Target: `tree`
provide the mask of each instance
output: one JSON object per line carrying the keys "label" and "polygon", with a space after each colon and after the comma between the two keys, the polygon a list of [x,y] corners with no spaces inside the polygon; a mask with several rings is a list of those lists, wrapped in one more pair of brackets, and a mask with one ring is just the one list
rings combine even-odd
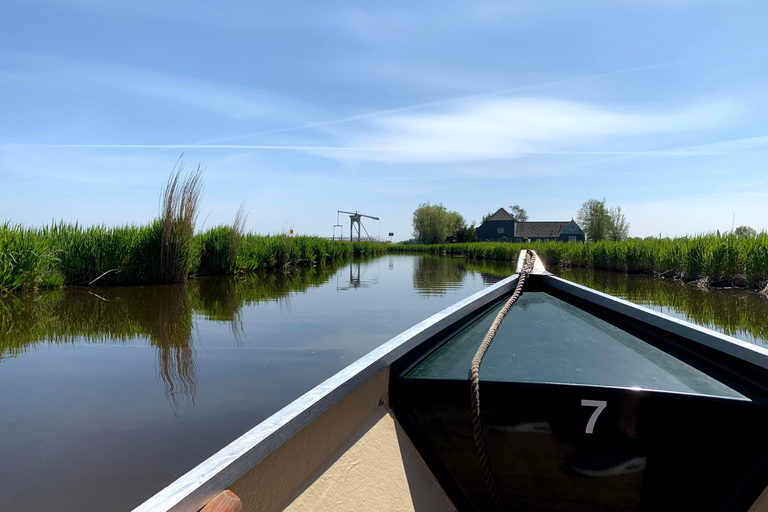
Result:
{"label": "tree", "polygon": [[449,211],[447,212],[450,224],[450,230],[449,237],[456,234],[459,230],[466,226],[466,222],[461,214],[455,211]]}
{"label": "tree", "polygon": [[413,236],[421,242],[425,244],[433,244],[442,243],[455,232],[457,219],[442,204],[436,205],[432,205],[429,202],[420,204],[413,214]]}
{"label": "tree", "polygon": [[493,215],[493,212],[489,212],[484,215],[483,216],[481,220],[481,224],[483,223],[489,218]]}
{"label": "tree", "polygon": [[523,222],[528,221],[528,215],[525,209],[524,209],[518,205],[511,205],[509,209],[510,214],[514,217],[516,221]]}
{"label": "tree", "polygon": [[740,238],[755,238],[757,235],[757,231],[753,228],[749,226],[744,225],[737,227],[734,231],[735,235]]}
{"label": "tree", "polygon": [[477,237],[475,224],[473,221],[469,226],[465,222],[461,227],[457,229],[454,235],[457,243],[470,243],[477,242]]}
{"label": "tree", "polygon": [[621,210],[620,206],[610,209],[609,213],[611,222],[608,230],[607,239],[615,241],[625,241],[629,235],[629,228],[630,226]]}
{"label": "tree", "polygon": [[582,205],[577,214],[577,220],[580,226],[584,231],[588,240],[597,241],[605,239],[608,235],[611,224],[611,216],[605,205],[605,199],[601,200],[590,199]]}
{"label": "tree", "polygon": [[474,223],[468,226],[462,215],[455,211],[448,211],[442,204],[432,205],[428,202],[420,204],[413,214],[413,237],[425,244],[434,244],[447,242],[450,237],[459,242],[473,242],[477,240]]}

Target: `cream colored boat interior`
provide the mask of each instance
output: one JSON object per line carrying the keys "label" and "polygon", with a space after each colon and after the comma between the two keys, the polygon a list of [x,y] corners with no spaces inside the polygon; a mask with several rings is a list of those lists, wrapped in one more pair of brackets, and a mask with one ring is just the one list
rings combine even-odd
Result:
{"label": "cream colored boat interior", "polygon": [[324,413],[277,449],[233,484],[230,489],[241,498],[243,512],[267,512],[285,510],[293,512],[351,511],[450,511],[455,509],[389,410],[388,394],[389,368],[385,368]]}

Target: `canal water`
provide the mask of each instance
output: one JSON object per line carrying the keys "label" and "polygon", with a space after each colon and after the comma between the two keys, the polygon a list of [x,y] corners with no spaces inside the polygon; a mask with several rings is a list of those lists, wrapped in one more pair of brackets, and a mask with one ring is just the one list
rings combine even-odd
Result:
{"label": "canal water", "polygon": [[[512,273],[512,267],[504,263],[477,263],[449,257],[388,255],[374,259],[348,262],[328,267],[244,277],[197,278],[184,285],[107,288],[74,288],[0,299],[0,412],[0,510],[130,510],[183,473],[285,405],[374,348],[432,314]],[[768,344],[768,300],[754,293],[732,290],[702,290],[670,280],[561,269],[563,277],[762,345]]]}

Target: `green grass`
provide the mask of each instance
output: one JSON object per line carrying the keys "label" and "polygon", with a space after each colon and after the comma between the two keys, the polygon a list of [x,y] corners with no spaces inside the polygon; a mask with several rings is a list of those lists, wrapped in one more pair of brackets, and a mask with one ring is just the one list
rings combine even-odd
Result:
{"label": "green grass", "polygon": [[196,235],[195,230],[203,187],[201,167],[189,172],[185,170],[183,162],[179,159],[165,185],[161,199],[159,218],[145,226],[130,225],[114,227],[58,223],[39,228],[28,228],[6,222],[0,225],[0,295],[17,290],[68,285],[88,286],[169,283],[183,283],[192,274],[232,275],[256,272],[269,269],[290,269],[295,267],[320,265],[345,257],[366,255],[387,251],[384,244],[365,242],[349,243],[327,240],[318,237],[244,234],[246,215],[244,204],[237,211],[233,224],[218,226]]}
{"label": "green grass", "polygon": [[254,272],[260,270],[280,268],[287,268],[293,266],[322,264],[342,258],[369,255],[386,251],[386,245],[373,242],[350,242],[331,241],[323,238],[304,236],[289,237],[284,235],[263,235],[246,234],[236,260],[235,267],[235,273]]}
{"label": "green grass", "polygon": [[708,235],[675,239],[631,240],[620,242],[604,241],[593,243],[534,242],[523,244],[484,242],[469,244],[411,245],[395,245],[388,247],[391,252],[419,252],[458,255],[477,260],[516,260],[521,249],[534,249],[547,265],[583,267],[617,272],[652,274],[688,280],[704,280],[712,286],[734,286],[764,289],[768,283],[768,234],[763,233],[754,238]]}
{"label": "green grass", "polygon": [[[86,286],[92,284],[102,286],[178,282],[192,274],[221,275],[243,274],[272,269],[285,269],[320,265],[346,257],[369,255],[387,251],[384,244],[365,242],[348,243],[304,236],[242,234],[229,226],[219,226],[190,238],[185,227],[171,226],[170,245],[163,242],[167,223],[160,219],[143,226],[132,225],[113,227],[59,223],[40,228],[25,228],[7,223],[0,225],[0,294],[18,290],[66,285]],[[168,253],[176,255],[177,260],[167,258]]]}
{"label": "green grass", "polygon": [[35,230],[6,222],[0,225],[0,295],[6,292],[17,289],[32,288],[40,286],[60,286],[64,281],[64,276],[59,270],[58,266],[60,262],[55,249],[46,238],[42,236]]}

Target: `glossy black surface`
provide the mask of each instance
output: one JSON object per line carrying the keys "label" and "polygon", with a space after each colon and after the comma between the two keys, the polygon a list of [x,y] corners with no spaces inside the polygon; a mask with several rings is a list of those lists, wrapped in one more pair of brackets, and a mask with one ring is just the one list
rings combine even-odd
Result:
{"label": "glossy black surface", "polygon": [[[751,380],[740,382],[736,372],[725,367],[727,361],[693,357],[680,359],[687,352],[674,340],[655,335],[652,328],[645,329],[534,285],[532,291],[526,291],[503,323],[481,369],[481,405],[484,436],[492,469],[508,510],[542,511],[643,510],[745,510],[757,490],[765,487],[764,461],[768,453],[768,414],[762,385]],[[500,306],[496,306],[461,332],[442,343],[423,360],[405,361],[396,369],[391,389],[394,412],[460,510],[494,510],[476,454],[471,425],[468,373],[470,361]]]}
{"label": "glossy black surface", "polygon": [[[638,337],[545,292],[525,292],[499,328],[481,369],[481,381],[576,384],[666,391],[747,399],[743,395],[701,371],[649,344]],[[467,372],[473,356],[502,305],[498,305],[442,346],[407,374],[406,379],[424,379],[466,380]]]}

